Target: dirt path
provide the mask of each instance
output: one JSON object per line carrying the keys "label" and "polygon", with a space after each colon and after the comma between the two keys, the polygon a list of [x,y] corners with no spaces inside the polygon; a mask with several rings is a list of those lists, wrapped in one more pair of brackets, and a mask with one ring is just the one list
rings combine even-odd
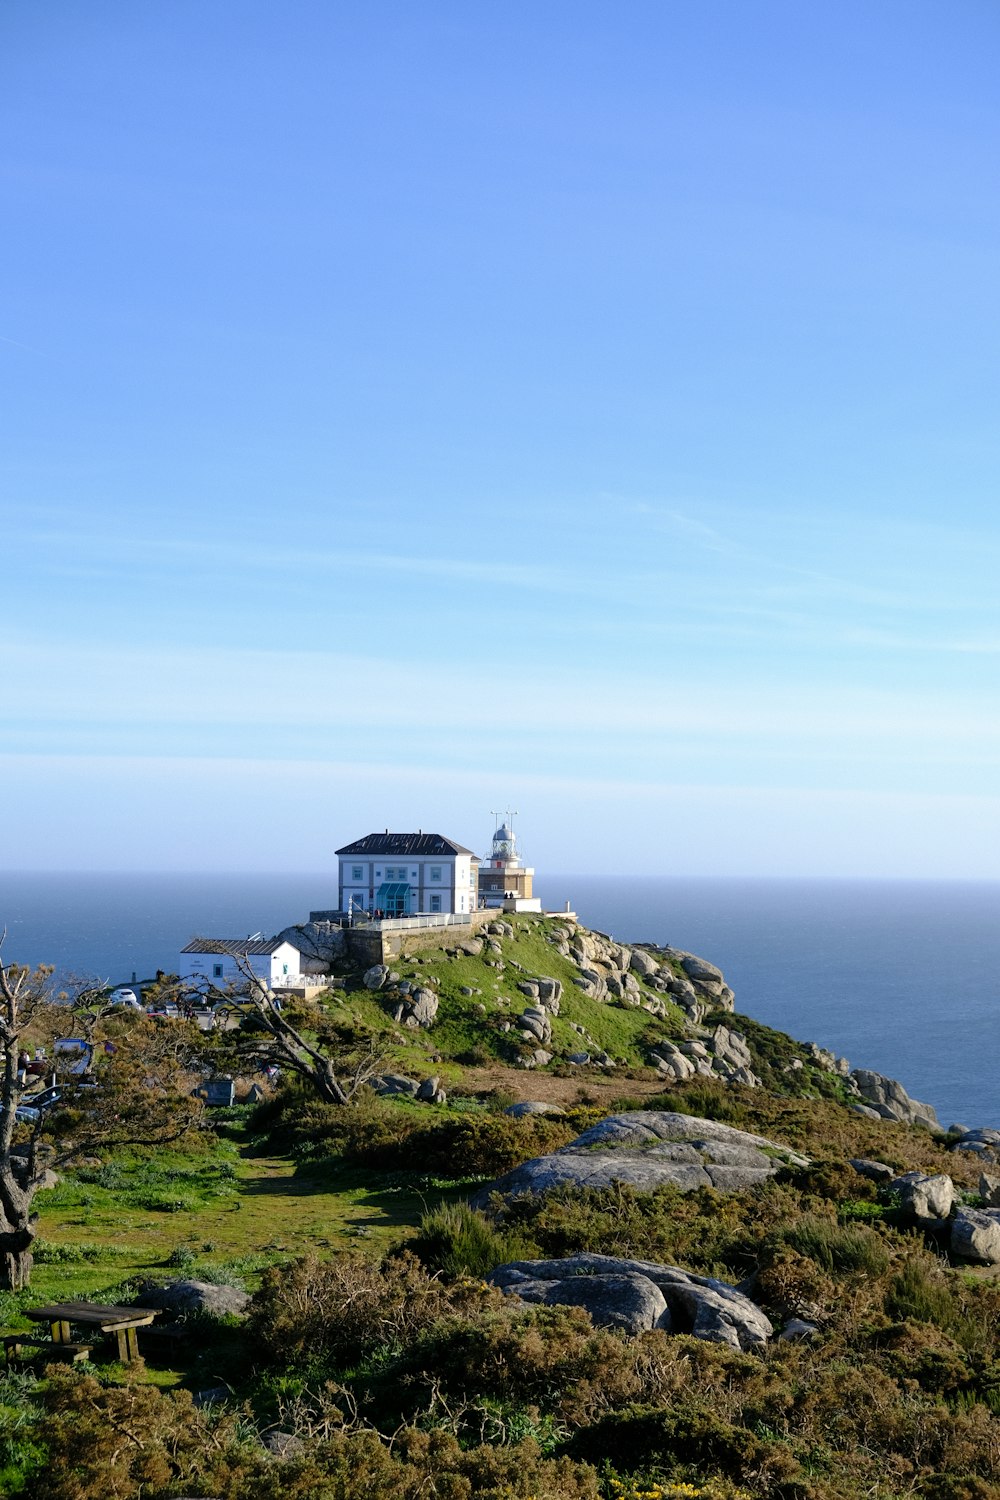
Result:
{"label": "dirt path", "polygon": [[548,1073],[492,1065],[484,1067],[464,1067],[463,1072],[463,1088],[475,1093],[497,1090],[523,1101],[531,1100],[559,1105],[565,1107],[585,1103],[609,1108],[622,1096],[649,1097],[662,1093],[665,1085],[660,1079],[639,1080],[613,1075],[597,1075],[558,1077]]}

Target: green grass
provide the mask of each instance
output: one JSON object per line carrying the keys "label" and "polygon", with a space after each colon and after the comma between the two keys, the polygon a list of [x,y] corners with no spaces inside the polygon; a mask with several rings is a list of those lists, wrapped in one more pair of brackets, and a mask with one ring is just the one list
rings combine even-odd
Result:
{"label": "green grass", "polygon": [[140,1279],[166,1280],[182,1276],[254,1287],[263,1269],[298,1256],[307,1246],[322,1254],[358,1244],[377,1255],[411,1234],[427,1208],[439,1196],[424,1183],[421,1191],[374,1184],[359,1172],[347,1180],[297,1167],[290,1159],[252,1153],[240,1121],[226,1124],[226,1138],[209,1135],[204,1152],[194,1155],[168,1148],[117,1158],[112,1163],[71,1172],[55,1188],[38,1194],[39,1250],[30,1288],[22,1294],[0,1294],[0,1329],[27,1328],[24,1308],[57,1299],[114,1300]]}
{"label": "green grass", "polygon": [[[646,1064],[645,1040],[683,1035],[683,1013],[667,999],[665,1018],[657,1018],[641,1007],[623,1006],[613,999],[599,1002],[585,995],[573,981],[580,971],[545,938],[559,920],[515,919],[515,938],[500,938],[505,968],[501,974],[489,965],[490,950],[477,957],[461,955],[452,959],[436,948],[423,951],[419,965],[403,960],[396,967],[402,976],[415,982],[432,977],[440,999],[439,1015],[429,1033],[434,1048],[450,1061],[478,1047],[503,1060],[519,1045],[515,1020],[530,1000],[516,987],[525,979],[549,977],[561,980],[563,987],[559,1016],[552,1018],[553,1045],[549,1048],[553,1053],[602,1050],[632,1065]],[[588,1042],[570,1027],[571,1021],[586,1028]],[[510,1034],[499,1031],[499,1023],[505,1020],[515,1023]],[[458,994],[462,986],[482,991],[469,997]],[[664,1001],[664,997],[644,987],[644,994]]]}

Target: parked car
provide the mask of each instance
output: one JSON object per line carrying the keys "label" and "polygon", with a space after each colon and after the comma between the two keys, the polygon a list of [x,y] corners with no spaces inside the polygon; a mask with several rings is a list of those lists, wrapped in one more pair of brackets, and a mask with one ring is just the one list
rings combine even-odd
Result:
{"label": "parked car", "polygon": [[108,998],[108,1004],[124,1006],[137,1010],[143,1009],[134,991],[130,988],[120,987],[113,991]]}
{"label": "parked car", "polygon": [[53,1086],[28,1096],[28,1101],[20,1103],[15,1109],[15,1117],[19,1123],[36,1124],[44,1113],[58,1103],[63,1091],[59,1086]]}

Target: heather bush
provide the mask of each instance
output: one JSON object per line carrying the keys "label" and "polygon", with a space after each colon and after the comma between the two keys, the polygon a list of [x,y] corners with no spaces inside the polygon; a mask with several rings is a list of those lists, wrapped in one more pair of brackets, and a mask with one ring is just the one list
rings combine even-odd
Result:
{"label": "heather bush", "polygon": [[875,1231],[862,1224],[841,1225],[834,1221],[813,1215],[805,1214],[790,1222],[773,1229],[768,1237],[767,1249],[786,1246],[815,1262],[821,1269],[835,1276],[847,1273],[858,1273],[875,1278],[882,1276],[889,1266],[890,1254],[882,1237]]}
{"label": "heather bush", "polygon": [[914,1258],[908,1260],[893,1281],[886,1300],[886,1310],[890,1317],[935,1324],[944,1329],[953,1328],[958,1320],[959,1312],[956,1302],[954,1284],[945,1275],[940,1266],[930,1261],[928,1257]]}
{"label": "heather bush", "polygon": [[415,1254],[428,1270],[441,1272],[448,1276],[467,1275],[485,1277],[499,1265],[514,1260],[536,1258],[540,1253],[537,1244],[528,1234],[500,1228],[484,1214],[471,1208],[465,1203],[444,1203],[424,1215],[417,1235],[408,1242],[407,1249]]}

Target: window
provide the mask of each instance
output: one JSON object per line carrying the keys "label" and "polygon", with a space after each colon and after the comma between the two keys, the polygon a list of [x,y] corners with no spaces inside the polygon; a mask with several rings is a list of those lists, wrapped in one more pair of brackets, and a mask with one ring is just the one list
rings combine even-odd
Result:
{"label": "window", "polygon": [[222,978],[224,970],[222,964],[215,964],[213,967],[213,978]]}
{"label": "window", "polygon": [[430,909],[431,913],[439,913],[441,910],[441,898],[440,894],[433,894],[430,898]]}
{"label": "window", "polygon": [[430,880],[438,882],[442,879],[442,870],[440,866],[432,866],[430,869]]}
{"label": "window", "polygon": [[363,867],[356,865],[352,867],[352,873],[351,877],[353,882],[359,882],[363,881]]}

